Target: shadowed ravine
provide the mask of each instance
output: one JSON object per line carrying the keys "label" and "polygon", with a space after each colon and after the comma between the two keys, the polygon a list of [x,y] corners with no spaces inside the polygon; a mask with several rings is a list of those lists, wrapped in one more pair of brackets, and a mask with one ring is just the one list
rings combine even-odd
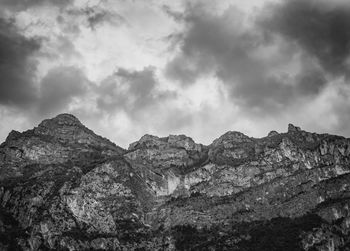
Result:
{"label": "shadowed ravine", "polygon": [[251,138],[239,132],[227,132],[208,146],[196,143],[189,137],[182,135],[172,135],[162,138],[155,136],[145,135],[126,150],[95,134],[72,115],[62,114],[52,119],[45,120],[33,129],[21,133],[12,131],[0,148],[0,250],[350,250],[350,216],[349,212],[350,196],[350,139],[339,136],[306,132],[290,124],[286,133],[271,132],[265,138]]}

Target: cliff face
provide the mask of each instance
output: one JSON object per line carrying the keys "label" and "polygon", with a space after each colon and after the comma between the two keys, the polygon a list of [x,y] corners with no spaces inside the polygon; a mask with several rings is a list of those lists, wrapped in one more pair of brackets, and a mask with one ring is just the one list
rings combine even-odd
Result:
{"label": "cliff face", "polygon": [[0,148],[0,250],[232,250],[350,250],[350,140],[339,136],[306,132],[290,124],[287,133],[270,132],[267,137],[258,139],[249,137],[239,132],[227,132],[208,146],[196,143],[190,138],[183,135],[171,135],[164,138],[148,135],[133,143],[125,150],[106,139],[98,136],[81,124],[77,118],[67,113],[44,121],[37,127],[22,133],[12,131]]}

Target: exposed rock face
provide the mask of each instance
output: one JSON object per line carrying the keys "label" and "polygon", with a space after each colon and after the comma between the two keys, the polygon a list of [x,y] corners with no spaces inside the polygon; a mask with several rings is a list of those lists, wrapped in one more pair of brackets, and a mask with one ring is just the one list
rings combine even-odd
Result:
{"label": "exposed rock face", "polygon": [[128,152],[124,154],[125,158],[138,170],[157,196],[168,195],[174,194],[175,190],[181,190],[185,184],[184,183],[185,174],[202,165],[208,158],[208,148],[200,144],[196,144],[192,139],[183,135],[171,135],[165,138],[159,138],[155,136],[145,135],[137,142],[130,144]]}
{"label": "exposed rock face", "polygon": [[16,176],[23,176],[24,167],[30,164],[37,164],[64,163],[69,161],[81,165],[88,164],[93,159],[100,159],[118,154],[122,154],[124,150],[108,140],[97,135],[81,124],[79,120],[73,116],[68,114],[62,114],[50,120],[45,120],[32,130],[29,130],[22,133],[12,131],[0,148],[0,180]]}
{"label": "exposed rock face", "polygon": [[0,250],[349,250],[350,240],[350,140],[339,136],[310,133],[290,124],[287,133],[270,132],[267,137],[258,139],[249,137],[239,132],[227,132],[208,146],[195,143],[192,139],[183,135],[172,135],[162,138],[146,135],[125,150],[88,130],[74,115],[62,114],[52,119],[45,120],[37,127],[22,133],[12,131],[0,148]]}

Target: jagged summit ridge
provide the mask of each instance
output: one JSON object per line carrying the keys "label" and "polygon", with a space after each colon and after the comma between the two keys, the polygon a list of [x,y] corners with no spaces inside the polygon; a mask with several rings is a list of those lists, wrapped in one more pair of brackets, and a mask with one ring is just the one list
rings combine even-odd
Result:
{"label": "jagged summit ridge", "polygon": [[268,137],[270,137],[277,136],[279,133],[277,131],[273,130],[268,133]]}
{"label": "jagged summit ridge", "polygon": [[[66,113],[62,113],[50,119],[46,119],[41,122],[38,126],[34,128],[34,133],[38,134],[49,135],[56,136],[54,135],[68,136],[72,136],[72,132],[80,130],[87,132],[90,134],[95,134],[91,130],[85,127],[77,117],[72,114]],[[160,137],[148,134],[146,134],[137,141],[130,144],[128,148],[129,150],[133,150],[137,145],[144,144],[159,144],[163,142],[167,142],[174,145],[174,142],[178,142],[178,144],[184,144],[186,141],[186,146],[190,146],[195,143],[192,138],[185,135],[170,135],[166,137]],[[236,131],[228,131],[221,136],[217,139],[216,139],[211,143],[215,145],[218,142],[226,141],[243,142],[248,142],[254,139],[240,132]],[[303,131],[299,127],[292,124],[288,124],[288,133],[299,132]],[[12,129],[7,138],[9,140],[19,137],[21,133]],[[275,131],[271,131],[268,135],[268,137],[278,135],[279,133]]]}
{"label": "jagged summit ridge", "polygon": [[94,156],[98,158],[122,154],[125,150],[117,146],[109,140],[97,135],[92,131],[84,126],[75,116],[68,114],[61,114],[51,119],[46,119],[33,129],[25,131],[21,133],[16,131],[11,131],[6,140],[0,147],[0,180],[13,176],[23,176],[25,172],[25,166],[32,164],[42,164],[63,163],[72,162],[80,165],[84,164],[86,160],[91,161],[90,158]]}
{"label": "jagged summit ridge", "polygon": [[171,135],[164,137],[146,135],[130,145],[127,151],[94,133],[73,116],[68,114],[62,114],[51,119],[45,120],[32,130],[21,132],[12,131],[0,148],[0,250],[204,250],[345,250],[350,240],[350,140],[343,137],[325,134],[310,133],[290,124],[286,133],[271,132],[267,137],[254,138],[235,131],[225,133],[208,146],[196,143],[193,139],[184,135]]}
{"label": "jagged summit ridge", "polygon": [[300,132],[301,130],[301,128],[290,123],[289,125],[288,123],[288,132]]}
{"label": "jagged summit ridge", "polygon": [[194,149],[196,148],[196,144],[192,138],[188,137],[185,135],[170,135],[166,137],[162,137],[162,138],[155,136],[147,134],[143,136],[139,139],[139,140],[130,144],[128,149],[130,150],[134,150],[143,146],[144,147],[167,147],[165,146],[182,147],[186,149],[186,150],[190,149]]}
{"label": "jagged summit ridge", "polygon": [[57,125],[78,126],[82,126],[82,124],[79,120],[78,118],[71,114],[66,113],[62,113],[51,119],[47,119],[43,121],[39,124],[39,127],[43,126],[45,127]]}
{"label": "jagged summit ridge", "polygon": [[53,137],[62,142],[73,144],[75,143],[82,144],[86,144],[99,146],[103,147],[107,146],[112,147],[116,147],[116,145],[107,139],[95,134],[94,132],[83,125],[78,118],[71,114],[64,113],[56,116],[56,117],[42,121],[38,126],[39,127],[34,128],[34,133],[38,135],[45,135]]}

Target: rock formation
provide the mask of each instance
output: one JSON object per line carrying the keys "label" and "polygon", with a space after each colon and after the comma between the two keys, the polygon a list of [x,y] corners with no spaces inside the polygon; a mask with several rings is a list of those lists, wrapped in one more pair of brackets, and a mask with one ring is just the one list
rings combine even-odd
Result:
{"label": "rock formation", "polygon": [[227,132],[208,146],[196,143],[189,137],[182,135],[172,135],[162,138],[145,134],[139,141],[130,144],[127,150],[92,132],[73,116],[68,114],[62,114],[52,119],[44,120],[38,127],[21,133],[12,131],[0,148],[0,250],[350,250],[350,139],[334,135],[310,133],[290,124],[286,133],[271,132],[265,138],[251,138],[239,132]]}

